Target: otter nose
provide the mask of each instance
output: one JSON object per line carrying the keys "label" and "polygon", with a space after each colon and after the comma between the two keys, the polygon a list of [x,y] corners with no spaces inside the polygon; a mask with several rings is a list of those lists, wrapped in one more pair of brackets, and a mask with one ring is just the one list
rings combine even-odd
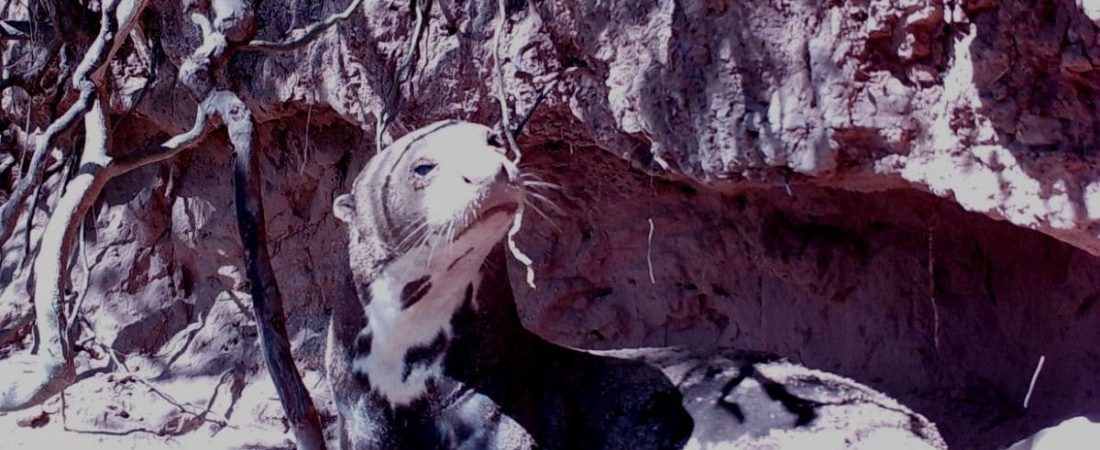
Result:
{"label": "otter nose", "polygon": [[502,139],[499,132],[491,131],[488,135],[486,140],[488,145],[494,150],[498,153],[503,155],[507,152]]}
{"label": "otter nose", "polygon": [[511,177],[507,169],[504,164],[501,164],[499,169],[495,177],[494,182],[507,182],[511,181]]}
{"label": "otter nose", "polygon": [[502,182],[510,182],[512,177],[504,163],[498,164],[495,170],[491,169],[482,174],[477,175],[469,174],[462,176],[463,181],[469,184],[488,184]]}

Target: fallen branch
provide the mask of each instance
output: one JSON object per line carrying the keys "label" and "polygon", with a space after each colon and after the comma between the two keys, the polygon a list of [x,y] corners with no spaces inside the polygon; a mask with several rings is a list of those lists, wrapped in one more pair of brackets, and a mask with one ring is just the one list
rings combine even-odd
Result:
{"label": "fallen branch", "polygon": [[223,417],[216,417],[212,419],[207,417],[212,411],[212,407],[218,395],[218,391],[225,382],[227,376],[233,372],[225,371],[219,378],[219,382],[215,387],[214,391],[205,409],[199,412],[192,411],[187,407],[193,405],[186,405],[165,392],[152,382],[146,379],[128,367],[118,356],[114,349],[98,341],[94,341],[94,345],[100,348],[116,366],[121,367],[131,379],[145,386],[156,395],[186,414],[191,415],[203,421],[217,425],[236,429],[237,427],[229,424],[227,419]]}
{"label": "fallen branch", "polygon": [[279,41],[254,40],[241,47],[240,51],[258,51],[285,52],[295,50],[307,45],[322,33],[338,23],[347,19],[362,4],[362,0],[353,0],[345,9],[305,28],[291,31],[286,39]]}
{"label": "fallen branch", "polygon": [[[111,364],[122,368],[130,379],[144,385],[153,393],[178,409],[182,413],[190,415],[203,422],[233,429],[239,428],[228,423],[228,419],[224,417],[209,418],[214,404],[222,387],[231,371],[223,372],[205,408],[197,413],[187,407],[196,408],[178,401],[151,382],[130,369],[121,359],[113,349],[97,340],[92,339],[92,344],[102,350],[108,357]],[[140,432],[161,436],[164,432],[145,428],[134,428],[124,431],[102,430],[90,430],[74,428],[68,426],[66,411],[67,407],[65,393],[61,392],[61,403],[62,429],[68,432],[91,434],[124,435]],[[182,434],[183,423],[180,423],[175,432],[167,434]]]}

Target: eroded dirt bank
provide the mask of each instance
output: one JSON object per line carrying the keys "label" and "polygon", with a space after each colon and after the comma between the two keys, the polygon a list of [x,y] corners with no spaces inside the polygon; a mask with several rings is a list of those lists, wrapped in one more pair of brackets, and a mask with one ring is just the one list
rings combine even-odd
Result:
{"label": "eroded dirt bank", "polygon": [[[532,213],[519,242],[534,259],[540,289],[531,292],[514,266],[513,281],[526,325],[551,340],[584,347],[725,344],[775,353],[870,384],[932,418],[955,448],[997,448],[1070,415],[1097,412],[1097,300],[1100,296],[1100,244],[1094,231],[1100,212],[1095,96],[1100,50],[1093,10],[1074,1],[737,2],[578,2],[510,2],[503,46],[505,76],[515,110],[525,110],[552,75],[570,66],[521,139],[530,168],[566,189],[550,198],[565,211],[551,225]],[[243,428],[285,433],[257,356],[232,209],[229,147],[221,131],[184,155],[113,180],[95,207],[83,235],[91,271],[85,311],[99,341],[111,346],[180,401],[204,406],[218,386],[211,410]],[[412,27],[407,2],[368,2],[360,12],[307,48],[284,55],[240,53],[229,63],[227,75],[258,118],[272,256],[287,303],[292,337],[311,389],[322,399],[327,395],[318,376],[327,306],[347,292],[343,232],[330,213],[331,202],[374,150],[374,116]],[[414,77],[404,84],[396,134],[444,117],[493,123],[499,115],[491,87],[495,1],[438,1],[431,12]],[[122,153],[189,127],[195,102],[176,80],[180,63],[199,43],[198,34],[175,2],[152,2],[141,23],[159,68],[154,73],[133,45],[124,46],[110,70],[114,151]],[[89,374],[69,392],[71,425],[116,432],[142,427],[192,437],[219,427],[182,412],[123,374]],[[0,356],[30,346],[29,270],[20,269],[25,241],[22,228],[4,246],[0,272]],[[270,1],[259,8],[260,37],[272,38],[336,11],[344,4]],[[26,95],[10,89],[3,98],[4,153],[18,156],[28,112]],[[53,175],[30,235],[35,242],[48,216],[59,177]],[[1021,407],[1030,376],[1042,354],[1047,360],[1027,411]],[[32,129],[47,125],[45,100],[35,98],[29,116]],[[85,271],[78,261],[73,285],[81,290]],[[102,366],[82,353],[81,369]]]}

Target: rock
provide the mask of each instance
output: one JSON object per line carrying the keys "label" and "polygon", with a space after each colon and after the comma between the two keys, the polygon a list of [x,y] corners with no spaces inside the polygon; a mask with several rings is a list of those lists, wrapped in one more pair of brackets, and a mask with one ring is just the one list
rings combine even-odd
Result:
{"label": "rock", "polygon": [[1094,418],[1082,416],[1065,420],[1057,425],[1044,429],[1032,436],[1020,441],[1008,448],[1008,450],[1084,450],[1093,447],[1100,437],[1100,423]]}
{"label": "rock", "polygon": [[756,354],[718,349],[655,348],[646,349],[600,352],[604,355],[642,360],[660,368],[684,395],[683,403],[695,422],[691,437],[684,448],[689,450],[748,449],[914,449],[930,450],[947,448],[935,425],[923,417],[890,398],[852,380]]}
{"label": "rock", "polygon": [[36,414],[26,416],[17,420],[16,424],[21,427],[32,428],[41,428],[50,422],[50,415],[44,411],[41,411]]}

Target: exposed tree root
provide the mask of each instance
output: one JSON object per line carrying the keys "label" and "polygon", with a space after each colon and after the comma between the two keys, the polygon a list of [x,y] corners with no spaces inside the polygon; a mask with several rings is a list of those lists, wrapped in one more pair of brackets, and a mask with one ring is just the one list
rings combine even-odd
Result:
{"label": "exposed tree root", "polygon": [[291,31],[286,39],[277,42],[262,40],[254,40],[241,47],[240,51],[257,51],[280,52],[292,51],[308,45],[322,33],[338,23],[347,19],[356,10],[361,6],[363,0],[353,0],[343,11],[332,15],[321,21],[304,28]]}

